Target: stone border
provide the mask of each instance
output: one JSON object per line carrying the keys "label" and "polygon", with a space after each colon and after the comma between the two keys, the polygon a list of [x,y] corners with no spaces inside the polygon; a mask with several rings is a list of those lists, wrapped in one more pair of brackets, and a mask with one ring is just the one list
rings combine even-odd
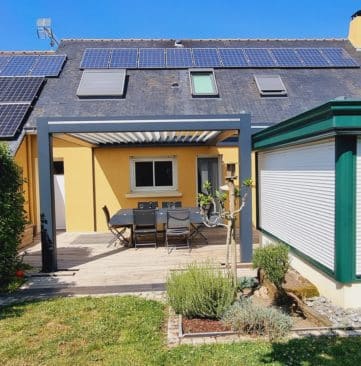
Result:
{"label": "stone border", "polygon": [[[246,335],[242,335],[236,332],[229,331],[221,332],[188,333],[183,333],[182,326],[182,316],[174,313],[173,309],[169,308],[168,327],[167,326],[168,331],[167,340],[169,348],[184,344],[193,345],[207,344],[224,343],[230,343],[242,341],[251,341],[264,340],[268,341],[268,337],[253,337]],[[354,328],[348,327],[338,328],[340,327],[317,327],[313,328],[296,328],[292,329],[289,335],[286,339],[294,339],[307,337],[332,336],[344,337],[357,336],[361,336],[361,327]]]}

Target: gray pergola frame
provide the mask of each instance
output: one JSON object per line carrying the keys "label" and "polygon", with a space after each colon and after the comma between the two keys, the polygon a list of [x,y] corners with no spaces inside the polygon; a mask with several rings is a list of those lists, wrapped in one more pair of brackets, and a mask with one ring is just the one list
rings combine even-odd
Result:
{"label": "gray pergola frame", "polygon": [[[114,117],[90,117],[58,118],[42,117],[37,120],[39,169],[41,234],[42,256],[42,272],[54,272],[58,270],[56,236],[54,190],[52,165],[53,157],[53,134],[89,133],[136,132],[189,131],[229,131],[238,130],[239,182],[251,177],[251,119],[249,114],[232,115],[200,116],[184,116]],[[240,244],[241,262],[250,262],[252,258],[252,198],[249,194],[247,202],[240,215]]]}

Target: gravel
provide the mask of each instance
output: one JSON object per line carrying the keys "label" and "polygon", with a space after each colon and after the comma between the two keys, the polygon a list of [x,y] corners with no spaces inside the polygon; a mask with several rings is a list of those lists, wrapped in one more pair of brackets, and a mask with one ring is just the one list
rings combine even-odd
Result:
{"label": "gravel", "polygon": [[334,327],[361,327],[361,308],[349,309],[344,309],[335,305],[325,297],[319,296],[321,297],[314,297],[306,299],[305,302],[307,305],[311,307],[320,314],[325,316],[332,322]]}

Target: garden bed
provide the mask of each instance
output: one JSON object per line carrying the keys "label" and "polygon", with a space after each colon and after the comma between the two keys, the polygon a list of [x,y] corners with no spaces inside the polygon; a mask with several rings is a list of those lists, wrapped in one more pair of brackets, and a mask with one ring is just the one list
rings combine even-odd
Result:
{"label": "garden bed", "polygon": [[[248,288],[243,289],[243,292],[238,295],[250,299],[252,303],[263,308],[274,308],[290,316],[293,324],[292,330],[308,330],[326,328],[332,327],[332,323],[327,318],[310,307],[301,299],[309,294],[315,294],[315,288],[311,283],[299,275],[296,271],[290,270],[287,274],[284,289],[284,293],[281,298],[276,295],[277,291],[274,285],[268,281],[264,279],[263,286],[252,289]],[[199,318],[195,318],[189,319],[185,317],[180,317],[181,327],[181,332],[184,336],[193,335],[236,334],[229,325],[224,324],[221,320],[215,320]]]}

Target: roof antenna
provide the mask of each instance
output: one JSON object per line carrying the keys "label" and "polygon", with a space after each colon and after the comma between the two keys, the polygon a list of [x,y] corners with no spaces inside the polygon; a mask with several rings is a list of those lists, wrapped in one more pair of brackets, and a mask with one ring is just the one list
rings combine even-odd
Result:
{"label": "roof antenna", "polygon": [[51,25],[51,18],[38,18],[36,23],[37,29],[37,35],[39,39],[50,39],[50,47],[54,47],[55,43],[58,47],[59,43],[58,41],[53,33]]}

